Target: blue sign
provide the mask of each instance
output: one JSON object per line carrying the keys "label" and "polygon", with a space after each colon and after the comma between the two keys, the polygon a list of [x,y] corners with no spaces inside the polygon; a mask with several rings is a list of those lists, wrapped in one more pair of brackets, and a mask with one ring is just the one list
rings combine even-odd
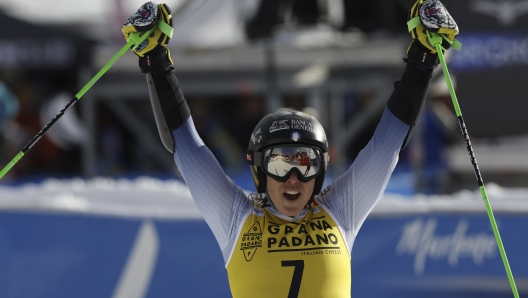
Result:
{"label": "blue sign", "polygon": [[[486,215],[468,215],[464,214],[452,215],[429,214],[424,216],[409,216],[398,218],[371,218],[366,221],[359,233],[354,246],[353,259],[353,292],[355,297],[512,297],[512,293],[494,235]],[[528,244],[526,237],[520,237],[519,232],[528,227],[528,219],[524,216],[501,216],[497,219],[502,238],[513,274],[518,279],[517,288],[523,282],[528,274],[528,260],[523,253]]]}
{"label": "blue sign", "polygon": [[448,66],[459,72],[468,71],[491,70],[502,68],[515,67],[528,67],[528,35],[515,34],[509,33],[465,33],[456,38],[462,43],[462,47],[460,51],[452,51],[453,59]]}
{"label": "blue sign", "polygon": [[[231,297],[226,273],[220,249],[204,220],[151,220],[147,219],[63,214],[4,212],[0,218],[0,297],[77,297],[131,297],[128,293],[135,297]],[[490,224],[485,214],[459,214],[438,214],[399,216],[369,217],[364,224],[354,244],[352,263],[353,278],[352,287],[353,297],[513,297]],[[527,295],[528,259],[524,256],[528,243],[523,233],[528,229],[527,216],[502,215],[496,217],[502,238],[521,296]]]}

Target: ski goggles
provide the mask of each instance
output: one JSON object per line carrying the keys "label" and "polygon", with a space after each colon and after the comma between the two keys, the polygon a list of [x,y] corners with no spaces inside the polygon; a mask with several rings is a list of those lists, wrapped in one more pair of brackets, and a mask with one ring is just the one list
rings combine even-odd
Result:
{"label": "ski goggles", "polygon": [[291,146],[285,145],[266,149],[262,152],[261,167],[265,174],[273,178],[278,181],[284,182],[287,181],[292,171],[296,171],[297,177],[301,182],[307,182],[318,176],[325,169],[328,156],[322,150],[316,147],[306,146]]}

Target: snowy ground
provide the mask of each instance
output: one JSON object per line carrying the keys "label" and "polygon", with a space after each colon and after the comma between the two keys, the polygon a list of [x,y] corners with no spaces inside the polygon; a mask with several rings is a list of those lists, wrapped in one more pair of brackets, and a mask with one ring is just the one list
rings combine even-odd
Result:
{"label": "snowy ground", "polygon": [[116,180],[108,178],[96,178],[88,180],[78,179],[59,180],[55,179],[48,179],[38,184],[30,183],[15,187],[0,186],[0,209],[25,209],[59,211],[108,215],[162,218],[202,218],[193,201],[186,185],[176,180],[162,180],[146,177],[142,177],[133,180],[121,179]]}
{"label": "snowy ground", "polygon": [[[68,179],[64,180],[48,179],[39,184],[29,183],[14,187],[0,186],[0,209],[7,210],[23,210],[93,214],[117,216],[163,218],[198,219],[202,218],[185,184],[177,180],[161,180],[149,177],[142,177],[132,180],[125,179],[97,178],[88,180],[78,179]],[[373,211],[372,216],[380,215],[441,212],[485,212],[485,208],[479,191],[465,190],[452,195],[431,196],[417,195],[411,197],[387,193]],[[528,212],[528,188],[508,189],[491,183],[486,185],[493,212],[524,213]]]}

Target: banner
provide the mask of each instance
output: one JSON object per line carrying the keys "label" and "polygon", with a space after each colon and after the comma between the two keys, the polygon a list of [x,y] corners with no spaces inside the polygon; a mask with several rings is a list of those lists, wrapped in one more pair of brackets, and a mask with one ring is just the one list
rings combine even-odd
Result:
{"label": "banner", "polygon": [[[353,255],[353,292],[355,297],[487,297],[512,297],[512,293],[498,248],[487,214],[429,214],[420,216],[370,218],[365,223],[356,239]],[[502,239],[519,292],[521,296],[528,294],[528,261],[524,252],[528,242],[525,237],[520,237],[518,232],[528,228],[526,216],[502,216],[496,216]]]}
{"label": "banner", "polygon": [[[202,219],[190,220],[134,218],[55,213],[15,212],[4,211],[0,219],[0,297],[113,297],[231,297],[226,273],[220,249],[206,223]],[[362,227],[354,245],[352,263],[352,291],[354,297],[512,297],[507,278],[487,216],[483,214],[452,214],[404,215],[400,216],[370,216]],[[496,218],[521,297],[528,294],[528,262],[525,253],[528,242],[521,232],[528,229],[528,221],[524,215],[501,215]]]}

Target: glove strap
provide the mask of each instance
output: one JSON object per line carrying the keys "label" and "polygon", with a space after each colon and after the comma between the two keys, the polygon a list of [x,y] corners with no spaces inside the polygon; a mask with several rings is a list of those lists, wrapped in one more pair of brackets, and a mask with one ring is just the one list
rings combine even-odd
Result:
{"label": "glove strap", "polygon": [[410,32],[415,28],[421,24],[419,16],[417,16],[411,19],[407,22],[408,32]]}
{"label": "glove strap", "polygon": [[155,27],[146,32],[135,32],[130,34],[128,40],[127,38],[127,42],[130,42],[132,39],[133,43],[132,50],[134,50],[147,39],[150,34],[155,30]]}
{"label": "glove strap", "polygon": [[[450,47],[458,51],[459,51],[462,45],[463,44],[459,41],[455,39],[454,40],[450,40],[445,34],[440,34],[432,32],[427,31],[428,39],[430,43],[434,46],[434,44],[438,42],[442,43],[442,39],[438,41],[433,40],[433,39],[438,37],[439,36],[445,40],[449,45],[450,43]],[[408,21],[407,23],[408,31],[410,32],[422,23],[419,16],[416,16]],[[444,50],[446,50],[445,47]]]}
{"label": "glove strap", "polygon": [[173,65],[169,50],[165,47],[160,47],[160,49],[149,52],[143,57],[139,57],[139,65],[142,73],[154,73],[162,70]]}
{"label": "glove strap", "polygon": [[[127,40],[128,43],[132,39],[134,43],[133,50],[134,50],[145,41],[156,28],[155,26],[154,28],[153,28],[146,32],[135,32],[130,34],[128,39]],[[158,29],[169,38],[172,38],[173,32],[173,28],[168,24],[162,20],[159,20],[157,26]]]}
{"label": "glove strap", "polygon": [[[434,45],[436,44],[432,41],[434,41],[433,39],[438,37],[435,36],[440,36],[446,42],[450,44],[450,48],[452,48],[458,51],[459,51],[462,45],[462,43],[456,39],[452,41],[444,34],[440,34],[431,32],[427,32],[429,41]],[[442,46],[442,39],[438,39],[440,40],[438,41]]]}
{"label": "glove strap", "polygon": [[162,33],[166,35],[167,37],[172,39],[173,31],[174,31],[172,26],[171,26],[162,20],[161,19],[158,23],[158,27]]}
{"label": "glove strap", "polygon": [[429,49],[424,49],[417,41],[413,41],[410,46],[407,52],[409,59],[416,63],[429,69],[434,69],[438,66],[440,62],[437,54],[432,54]]}

